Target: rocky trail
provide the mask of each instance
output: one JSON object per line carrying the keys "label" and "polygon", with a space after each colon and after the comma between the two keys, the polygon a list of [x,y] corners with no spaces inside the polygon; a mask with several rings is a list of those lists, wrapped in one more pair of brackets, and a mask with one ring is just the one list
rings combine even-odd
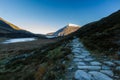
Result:
{"label": "rocky trail", "polygon": [[79,40],[78,38],[74,39],[73,39],[71,43],[70,43],[73,55],[73,57],[71,61],[67,70],[66,77],[67,75],[66,80],[120,80],[120,75],[117,73],[120,72],[120,61],[107,58],[106,56],[101,57],[100,55],[100,57],[96,57],[94,56],[90,53],[88,52],[90,51],[87,51]]}

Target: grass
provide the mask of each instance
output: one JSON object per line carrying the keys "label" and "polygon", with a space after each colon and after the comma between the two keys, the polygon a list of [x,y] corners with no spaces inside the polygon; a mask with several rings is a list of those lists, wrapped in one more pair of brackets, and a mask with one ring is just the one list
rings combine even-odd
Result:
{"label": "grass", "polygon": [[[52,80],[61,80],[59,79],[64,78],[65,71],[66,65],[62,63],[63,61],[68,60],[66,58],[69,53],[70,55],[70,49],[64,49],[64,51],[62,47],[59,47],[53,50],[48,52],[44,59],[45,63],[44,61],[42,65],[40,65],[40,68],[39,66],[38,71],[35,75],[37,79],[35,80],[39,80],[41,77],[41,80],[49,80],[47,79]],[[43,75],[45,76],[42,76]]]}
{"label": "grass", "polygon": [[[64,80],[64,76],[65,72],[66,64],[63,64],[63,60],[64,61],[68,60],[67,57],[71,52],[69,48],[64,45],[65,46],[61,45],[60,46],[61,42],[56,42],[58,43],[53,43],[43,47],[42,50],[40,48],[34,49],[35,55],[34,55],[30,57],[29,58],[16,60],[7,65],[3,66],[5,67],[0,67],[0,80],[9,80],[7,79],[12,80],[60,80],[60,79]],[[44,50],[46,51],[41,51]]]}
{"label": "grass", "polygon": [[2,42],[8,38],[0,38],[0,42]]}
{"label": "grass", "polygon": [[[79,37],[84,45],[86,46],[86,48],[90,50],[91,52],[92,50],[92,53],[104,55],[111,56],[113,56],[113,58],[120,59],[119,55],[118,54],[118,53],[120,49],[120,43],[119,45],[120,37],[120,17],[119,19],[120,15],[120,10],[116,12],[107,17],[101,19],[101,20],[94,22],[88,24],[82,27],[76,32],[73,34]],[[119,57],[116,57],[117,56]]]}
{"label": "grass", "polygon": [[39,40],[27,42],[11,43],[12,44],[0,44],[0,59],[6,58],[12,56],[19,55],[20,54],[29,53],[36,49],[43,47],[45,45],[53,43],[57,41],[56,39],[39,39]]}

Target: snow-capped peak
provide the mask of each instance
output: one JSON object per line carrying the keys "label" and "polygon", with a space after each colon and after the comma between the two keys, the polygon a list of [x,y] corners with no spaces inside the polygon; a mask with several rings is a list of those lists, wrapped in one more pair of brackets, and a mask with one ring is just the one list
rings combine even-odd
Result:
{"label": "snow-capped peak", "polygon": [[78,27],[79,25],[69,23],[68,26],[71,26]]}

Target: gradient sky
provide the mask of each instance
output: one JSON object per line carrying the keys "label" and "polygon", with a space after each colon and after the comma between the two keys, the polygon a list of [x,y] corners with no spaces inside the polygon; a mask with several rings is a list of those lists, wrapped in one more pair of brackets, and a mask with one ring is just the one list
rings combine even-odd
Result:
{"label": "gradient sky", "polygon": [[77,24],[81,26],[87,24],[87,23],[95,21],[101,19],[101,18],[106,16],[120,9],[120,0],[0,0],[0,17],[1,17],[10,22],[24,29],[26,29],[32,32],[37,33],[45,33],[43,34],[50,32],[56,31],[58,29],[63,27],[69,23],[72,23]]}

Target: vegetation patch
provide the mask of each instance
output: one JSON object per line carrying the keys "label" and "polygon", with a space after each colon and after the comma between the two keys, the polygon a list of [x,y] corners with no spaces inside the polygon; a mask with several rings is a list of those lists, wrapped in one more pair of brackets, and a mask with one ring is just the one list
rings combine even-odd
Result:
{"label": "vegetation patch", "polygon": [[63,62],[68,60],[67,56],[71,53],[71,51],[68,46],[64,45],[58,45],[60,46],[56,45],[52,46],[49,45],[47,49],[46,48],[44,52],[41,52],[43,51],[38,49],[34,50],[34,54],[35,52],[36,54],[28,58],[24,59],[19,59],[14,61],[7,65],[0,66],[0,80],[9,80],[7,79],[12,80],[60,80],[60,79],[64,80],[64,76],[65,72],[66,64],[63,64],[65,63]]}
{"label": "vegetation patch", "polygon": [[[102,55],[113,56],[117,59],[120,59],[120,55],[118,53],[120,50],[120,44],[119,46],[120,42],[119,43],[120,39],[120,17],[119,19],[120,15],[120,10],[115,13],[111,14],[111,15],[100,20],[95,22],[90,23],[82,27],[76,32],[73,34],[79,37],[84,45],[91,51],[92,51],[92,53],[100,54]],[[119,57],[116,57],[117,56]]]}

